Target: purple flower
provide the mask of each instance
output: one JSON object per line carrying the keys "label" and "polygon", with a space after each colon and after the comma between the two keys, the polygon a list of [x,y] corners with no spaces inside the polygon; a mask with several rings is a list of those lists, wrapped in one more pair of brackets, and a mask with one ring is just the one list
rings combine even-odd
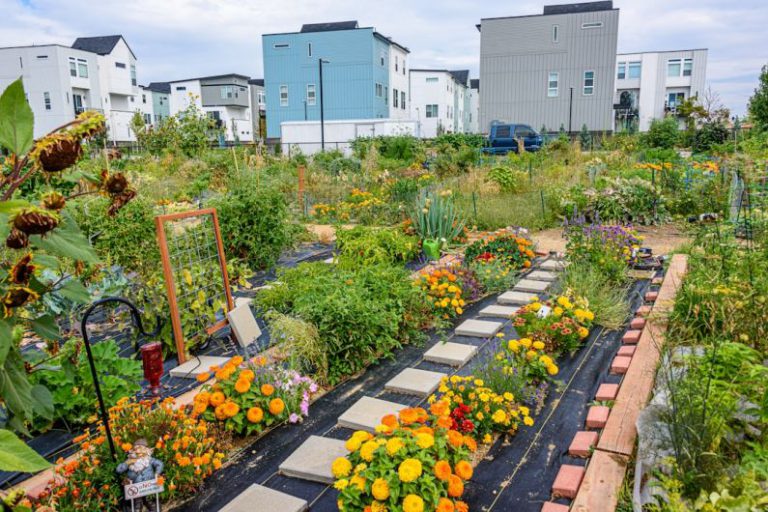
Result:
{"label": "purple flower", "polygon": [[293,413],[291,413],[289,417],[289,422],[293,424],[299,422],[300,418],[297,414]]}
{"label": "purple flower", "polygon": [[314,393],[317,392],[318,388],[317,384],[313,382],[312,382],[309,387],[309,391],[310,393]]}
{"label": "purple flower", "polygon": [[302,400],[301,405],[300,403],[300,408],[302,415],[307,416],[308,416],[309,412],[309,401],[307,400]]}

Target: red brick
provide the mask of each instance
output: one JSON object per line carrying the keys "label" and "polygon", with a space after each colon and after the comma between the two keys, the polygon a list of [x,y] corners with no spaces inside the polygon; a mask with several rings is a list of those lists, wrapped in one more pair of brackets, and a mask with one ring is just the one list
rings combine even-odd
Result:
{"label": "red brick", "polygon": [[630,324],[630,328],[633,329],[643,329],[646,323],[646,319],[641,317],[636,317],[631,320]]}
{"label": "red brick", "polygon": [[640,330],[629,330],[623,335],[622,340],[622,344],[637,344],[640,339],[642,331]]}
{"label": "red brick", "polygon": [[619,355],[615,357],[611,365],[610,373],[622,375],[626,373],[628,370],[632,360],[632,357],[624,356]]}
{"label": "red brick", "polygon": [[636,345],[625,345],[621,347],[620,347],[617,354],[619,356],[627,356],[631,357],[634,353],[636,349]]}
{"label": "red brick", "polygon": [[590,456],[593,448],[596,446],[599,437],[597,431],[578,431],[574,437],[569,447],[569,455],[576,457],[583,457],[585,458]]}
{"label": "red brick", "polygon": [[617,394],[619,390],[619,384],[604,383],[599,386],[595,396],[595,400],[600,401],[610,401],[615,400]]}
{"label": "red brick", "polygon": [[569,506],[555,503],[551,502],[545,502],[540,512],[569,512]]}
{"label": "red brick", "polygon": [[585,472],[585,468],[581,466],[563,464],[560,469],[552,486],[553,494],[557,497],[563,497],[572,499],[576,497],[577,493]]}
{"label": "red brick", "polygon": [[661,285],[663,282],[664,278],[662,277],[654,277],[651,282],[652,285]]}
{"label": "red brick", "polygon": [[652,310],[651,306],[644,306],[646,305],[639,307],[637,311],[636,312],[636,316],[639,317],[648,317],[650,314]]}
{"label": "red brick", "polygon": [[608,419],[610,408],[606,406],[591,406],[588,411],[586,422],[586,428],[600,429],[604,427]]}
{"label": "red brick", "polygon": [[646,293],[644,298],[646,302],[655,302],[658,296],[658,292],[656,291],[650,291]]}

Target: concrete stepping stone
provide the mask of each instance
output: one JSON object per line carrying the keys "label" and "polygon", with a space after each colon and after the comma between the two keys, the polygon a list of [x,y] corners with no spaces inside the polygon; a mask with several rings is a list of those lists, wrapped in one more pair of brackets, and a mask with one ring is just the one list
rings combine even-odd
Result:
{"label": "concrete stepping stone", "polygon": [[459,367],[464,365],[476,354],[478,349],[476,346],[459,343],[449,342],[444,343],[437,343],[424,354],[424,359],[428,361],[451,366]]}
{"label": "concrete stepping stone", "polygon": [[220,512],[251,512],[255,510],[289,512],[304,512],[308,510],[308,505],[306,501],[295,497],[269,488],[258,484],[253,484],[234,499],[220,509]]}
{"label": "concrete stepping stone", "polygon": [[323,263],[329,264],[333,264],[334,262],[334,257],[330,257],[323,260],[322,259]]}
{"label": "concrete stepping stone", "polygon": [[286,476],[328,484],[334,483],[335,479],[331,470],[332,463],[336,458],[345,456],[349,453],[345,446],[345,441],[341,440],[312,435],[287,458],[279,467],[279,472]]}
{"label": "concrete stepping stone", "polygon": [[204,355],[192,358],[186,362],[170,370],[170,375],[173,377],[195,379],[200,374],[208,372],[211,366],[222,366],[231,358],[227,357],[211,356]]}
{"label": "concrete stepping stone", "polygon": [[482,317],[500,318],[509,319],[521,308],[517,307],[509,306],[494,305],[490,305],[480,311],[479,314]]}
{"label": "concrete stepping stone", "polygon": [[552,259],[548,259],[540,264],[539,267],[542,270],[549,270],[558,271],[562,270],[567,266],[567,262],[562,260]]}
{"label": "concrete stepping stone", "polygon": [[522,279],[514,286],[513,291],[525,292],[542,293],[546,291],[550,284],[550,283],[544,281],[540,281],[529,279]]}
{"label": "concrete stepping stone", "polygon": [[572,499],[576,497],[580,485],[583,479],[585,472],[585,468],[581,466],[563,464],[560,469],[553,484],[552,491],[555,496]]}
{"label": "concrete stepping stone", "polygon": [[455,330],[455,335],[460,336],[482,337],[486,338],[494,336],[504,325],[500,322],[487,321],[481,320],[469,319],[460,324]]}
{"label": "concrete stepping stone", "polygon": [[250,297],[235,297],[234,300],[234,304],[236,308],[240,306],[245,304],[250,305],[254,299]]}
{"label": "concrete stepping stone", "polygon": [[238,343],[242,347],[246,347],[254,343],[261,336],[262,332],[257,323],[254,315],[249,304],[242,304],[227,313],[227,319]]}
{"label": "concrete stepping stone", "polygon": [[527,305],[538,295],[531,293],[516,291],[507,291],[497,297],[497,303],[505,305]]}
{"label": "concrete stepping stone", "polygon": [[447,375],[443,373],[411,368],[406,368],[384,385],[385,389],[393,392],[426,397],[433,393],[438,387],[442,378]]}
{"label": "concrete stepping stone", "polygon": [[552,282],[557,280],[559,276],[555,273],[541,270],[535,270],[526,275],[526,279],[541,281]]}
{"label": "concrete stepping stone", "polygon": [[383,417],[389,414],[395,414],[408,406],[370,397],[364,396],[343,413],[336,422],[339,426],[355,430],[363,430],[371,432],[375,432],[375,427],[379,425]]}

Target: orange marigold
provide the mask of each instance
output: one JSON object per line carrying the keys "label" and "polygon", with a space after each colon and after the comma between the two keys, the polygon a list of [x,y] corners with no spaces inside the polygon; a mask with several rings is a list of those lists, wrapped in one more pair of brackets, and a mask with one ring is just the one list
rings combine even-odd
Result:
{"label": "orange marigold", "polygon": [[455,504],[455,508],[456,512],[469,512],[469,508],[468,504],[462,501],[457,501]]}
{"label": "orange marigold", "polygon": [[250,381],[240,378],[236,381],[235,385],[235,389],[238,393],[242,394],[247,392],[251,389],[251,385]]}
{"label": "orange marigold", "polygon": [[219,405],[223,404],[226,398],[224,394],[219,391],[215,391],[217,392],[212,393],[210,399],[210,404],[214,406],[214,407],[218,407]]}
{"label": "orange marigold", "polygon": [[448,495],[455,498],[459,497],[463,494],[464,490],[464,485],[462,481],[458,476],[454,475],[450,475],[448,482]]}
{"label": "orange marigold", "polygon": [[464,438],[458,431],[454,430],[448,430],[447,434],[449,442],[452,446],[457,448],[462,446],[464,443]]}
{"label": "orange marigold", "polygon": [[283,400],[279,398],[274,398],[276,399],[271,400],[269,404],[269,412],[274,415],[280,415],[284,411],[285,407]]}
{"label": "orange marigold", "polygon": [[409,425],[416,422],[418,419],[419,415],[415,408],[403,408],[399,413],[399,418],[401,423],[405,425]]}
{"label": "orange marigold", "polygon": [[225,402],[224,407],[224,412],[226,416],[230,418],[233,417],[238,414],[238,413],[240,409],[239,405],[233,402]]}
{"label": "orange marigold", "polygon": [[196,378],[198,382],[204,382],[210,379],[211,376],[209,372],[206,372],[199,374]]}
{"label": "orange marigold", "polygon": [[382,418],[381,422],[385,425],[392,428],[396,427],[398,425],[398,421],[397,417],[393,414],[387,414]]}
{"label": "orange marigold", "polygon": [[254,423],[258,423],[262,421],[264,413],[262,409],[258,407],[251,407],[247,412],[247,418],[249,422]]}
{"label": "orange marigold", "polygon": [[457,476],[466,481],[472,478],[473,473],[473,469],[470,463],[466,460],[462,460],[457,462],[454,469]]}
{"label": "orange marigold", "polygon": [[261,387],[261,393],[265,396],[271,396],[274,392],[274,388],[272,385],[268,384],[263,384]]}
{"label": "orange marigold", "polygon": [[440,498],[435,512],[454,512],[455,508],[454,503],[450,500],[446,498]]}
{"label": "orange marigold", "polygon": [[439,480],[443,481],[447,481],[451,475],[452,471],[449,462],[443,460],[439,460],[434,467],[434,471],[435,475]]}

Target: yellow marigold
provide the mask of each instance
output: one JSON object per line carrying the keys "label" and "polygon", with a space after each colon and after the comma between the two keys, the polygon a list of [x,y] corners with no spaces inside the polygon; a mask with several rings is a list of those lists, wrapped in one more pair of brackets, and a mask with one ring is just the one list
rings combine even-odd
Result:
{"label": "yellow marigold", "polygon": [[380,445],[376,442],[371,440],[364,443],[360,450],[360,455],[362,459],[368,462],[372,461],[375,451]]}
{"label": "yellow marigold", "polygon": [[226,398],[224,394],[219,391],[215,391],[217,392],[212,393],[210,397],[210,404],[215,407],[220,405],[223,404]]}
{"label": "yellow marigold", "polygon": [[532,310],[530,311],[536,312],[540,310],[542,306],[541,303],[537,302],[533,302],[527,306],[527,309]]}
{"label": "yellow marigold", "polygon": [[418,496],[413,494],[407,495],[403,501],[403,512],[424,512],[424,502],[422,498]]}
{"label": "yellow marigold", "polygon": [[333,475],[337,478],[343,478],[348,477],[352,469],[352,465],[350,461],[345,457],[338,457],[332,464],[332,471]]}
{"label": "yellow marigold", "polygon": [[372,485],[372,494],[376,500],[383,501],[390,497],[390,490],[389,485],[385,479],[381,478],[377,478]]}
{"label": "yellow marigold", "polygon": [[545,344],[543,342],[539,341],[534,341],[532,345],[533,348],[537,350],[542,350],[545,348]]}
{"label": "yellow marigold", "polygon": [[532,345],[532,340],[529,338],[523,338],[519,340],[519,344],[523,347],[527,349],[530,349]]}
{"label": "yellow marigold", "polygon": [[372,501],[370,508],[370,512],[389,512],[389,510],[386,505],[386,504],[383,503],[378,501],[374,501],[373,503]]}
{"label": "yellow marigold", "polygon": [[337,480],[334,484],[334,488],[340,491],[342,491],[347,488],[349,484],[349,480],[347,479],[339,479],[341,480]]}
{"label": "yellow marigold", "polygon": [[583,327],[579,327],[578,331],[577,331],[580,338],[585,338],[589,335],[589,331],[587,328]]}
{"label": "yellow marigold", "polygon": [[549,375],[553,376],[558,374],[559,370],[559,368],[554,364],[549,364],[551,365],[547,366],[547,371]]}
{"label": "yellow marigold", "polygon": [[523,419],[523,423],[527,426],[531,426],[534,424],[534,420],[529,416],[525,416]]}
{"label": "yellow marigold", "polygon": [[400,438],[394,437],[387,441],[386,446],[387,453],[390,455],[395,455],[404,445],[403,441]]}
{"label": "yellow marigold", "polygon": [[359,475],[354,475],[350,480],[350,484],[353,485],[357,486],[360,491],[364,491],[365,489],[365,485],[366,481],[365,478],[364,478]]}
{"label": "yellow marigold", "polygon": [[425,449],[429,449],[434,445],[435,441],[433,435],[426,433],[418,433],[416,439],[416,443],[420,448]]}
{"label": "yellow marigold", "polygon": [[422,465],[420,461],[412,458],[407,458],[398,466],[398,475],[400,480],[406,483],[414,481],[422,475]]}
{"label": "yellow marigold", "polygon": [[504,410],[502,409],[498,409],[492,416],[492,420],[496,423],[503,423],[507,420],[507,416]]}

